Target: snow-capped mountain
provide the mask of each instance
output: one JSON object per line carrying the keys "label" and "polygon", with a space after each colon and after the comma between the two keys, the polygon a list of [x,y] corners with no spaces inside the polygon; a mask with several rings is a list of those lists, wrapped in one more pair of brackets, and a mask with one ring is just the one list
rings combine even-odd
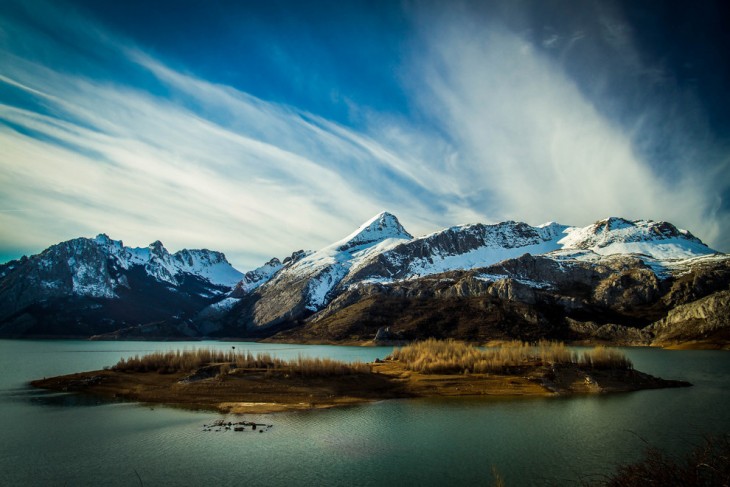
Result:
{"label": "snow-capped mountain", "polygon": [[[203,279],[216,286],[232,287],[241,280],[243,274],[231,266],[222,253],[205,249],[181,250],[171,255],[159,240],[154,242],[145,248],[135,248],[125,247],[121,241],[112,240],[104,233],[92,240],[104,252],[105,250],[113,265],[125,270],[133,266],[138,265],[143,267],[148,275],[160,281],[167,282],[175,286],[179,285],[183,276],[190,275]],[[82,246],[87,239],[77,239],[71,242],[80,242]]]}
{"label": "snow-capped mountain", "polygon": [[[730,285],[730,257],[714,251],[686,231],[665,222],[608,218],[583,228],[552,223],[536,226],[510,221],[490,225],[476,224],[456,226],[418,238],[410,238],[404,229],[396,237],[368,238],[365,246],[348,244],[358,232],[317,252],[308,253],[297,265],[284,266],[275,276],[230,312],[228,323],[234,328],[244,322],[248,336],[271,336],[282,341],[355,342],[374,339],[412,340],[432,336],[474,340],[555,338],[629,344],[671,343],[675,340],[723,341],[728,327],[727,289]],[[691,321],[705,315],[708,322],[700,326]],[[682,313],[670,313],[675,306],[682,306]]]}
{"label": "snow-capped mountain", "polygon": [[185,276],[193,276],[219,287],[233,287],[244,275],[232,267],[222,253],[205,249],[199,250],[182,250],[171,255],[159,240],[144,248],[125,247],[121,241],[110,239],[105,233],[93,238],[77,238],[50,247],[41,253],[6,265],[16,270],[22,264],[30,284],[49,291],[49,295],[71,291],[76,296],[117,298],[116,288],[130,288],[125,272],[136,266],[141,267],[148,276],[158,281],[167,283],[173,286],[179,286]]}
{"label": "snow-capped mountain", "polygon": [[316,252],[309,253],[284,269],[266,284],[267,288],[287,288],[286,292],[282,289],[282,298],[293,293],[302,295],[304,307],[311,311],[315,311],[325,305],[331,297],[330,293],[352,269],[357,269],[368,259],[413,238],[403,227],[396,217],[386,212],[375,215],[347,237]]}
{"label": "snow-capped mountain", "polygon": [[590,250],[600,255],[623,254],[641,254],[660,260],[684,259],[716,253],[688,231],[679,229],[667,222],[657,222],[650,220],[642,220],[630,221],[622,218],[610,217],[583,228],[577,227],[570,227],[563,230],[566,236],[557,243],[564,249],[577,249]]}
{"label": "snow-capped mountain", "polygon": [[359,268],[364,261],[412,238],[393,214],[382,212],[370,219],[348,236],[316,252],[298,252],[266,283],[256,288],[256,293],[266,297],[255,303],[252,312],[254,322],[268,325],[285,321],[299,315],[314,312],[326,305],[334,297],[333,292],[343,278],[354,269]]}
{"label": "snow-capped mountain", "polygon": [[413,238],[403,227],[395,216],[387,212],[381,212],[363,224],[351,234],[331,246],[340,252],[350,252],[354,254],[361,250],[369,247],[375,244],[405,240],[409,240]]}
{"label": "snow-capped mountain", "polygon": [[266,327],[293,320],[321,310],[351,286],[372,283],[387,284],[451,271],[478,269],[529,253],[535,255],[555,255],[560,259],[589,259],[616,253],[641,252],[644,257],[657,259],[684,258],[715,253],[690,234],[667,223],[646,221],[631,222],[613,217],[584,228],[551,223],[534,227],[524,223],[509,221],[491,225],[475,224],[457,226],[416,238],[406,231],[394,215],[384,212],[370,219],[348,236],[318,251],[305,253],[296,261],[280,267],[275,273],[247,288],[261,297],[251,305],[252,327]]}
{"label": "snow-capped mountain", "polygon": [[[666,316],[666,310],[728,286],[730,260],[715,252],[690,233],[665,222],[608,218],[582,228],[552,222],[538,226],[513,221],[459,225],[414,238],[392,214],[383,211],[342,239],[317,251],[297,251],[281,261],[276,257],[244,275],[233,268],[221,253],[205,250],[184,250],[170,254],[159,241],[143,248],[130,248],[102,234],[93,239],[81,238],[55,245],[38,255],[0,265],[0,335],[78,335],[113,332],[115,337],[208,336],[263,337],[288,330],[314,340],[329,334],[331,340],[359,340],[360,335],[340,330],[342,326],[374,333],[372,326],[403,320],[426,328],[411,332],[415,338],[431,330],[430,320],[444,320],[448,323],[475,323],[472,316],[481,316],[489,326],[511,322],[567,329],[568,319],[637,320],[643,323]],[[457,304],[446,314],[438,298],[476,299],[467,318]]]}
{"label": "snow-capped mountain", "polygon": [[355,282],[366,280],[385,282],[428,275],[455,270],[466,270],[489,266],[495,263],[527,253],[539,255],[560,251],[562,256],[570,255],[575,259],[591,259],[592,255],[637,254],[660,261],[676,259],[684,259],[717,253],[687,231],[678,229],[669,223],[646,220],[630,221],[619,218],[609,218],[585,227],[571,227],[552,222],[535,227],[519,222],[509,221],[491,225],[475,224],[452,227],[417,239],[388,250],[364,263],[359,271],[348,277],[348,281]]}
{"label": "snow-capped mountain", "polygon": [[[11,330],[24,329],[38,325],[50,334],[54,320],[68,320],[81,323],[91,315],[113,327],[115,323],[127,323],[139,319],[166,319],[183,311],[188,312],[229,291],[244,275],[230,265],[222,253],[208,250],[182,250],[171,255],[159,240],[144,248],[125,247],[122,242],[101,234],[94,238],[79,238],[53,245],[41,253],[2,265],[0,271],[0,323],[9,320],[17,325]],[[100,309],[106,309],[106,314],[102,317]],[[95,330],[93,322],[87,329]],[[68,335],[76,334],[69,330]]]}
{"label": "snow-capped mountain", "polygon": [[386,250],[376,255],[371,255],[346,279],[347,284],[362,281],[390,282],[397,280],[429,275],[459,269],[463,270],[481,267],[526,253],[543,254],[560,248],[558,241],[568,226],[551,223],[536,227],[521,223],[509,221],[492,225],[474,224],[456,226],[418,238]]}
{"label": "snow-capped mountain", "polygon": [[306,290],[307,300],[306,308],[314,312],[328,302],[328,294],[339,284],[341,280],[351,272],[359,268],[370,259],[414,238],[402,226],[395,216],[385,211],[376,215],[362,225],[354,232],[343,239],[306,256],[285,270],[285,274],[301,279],[305,278],[309,280]]}

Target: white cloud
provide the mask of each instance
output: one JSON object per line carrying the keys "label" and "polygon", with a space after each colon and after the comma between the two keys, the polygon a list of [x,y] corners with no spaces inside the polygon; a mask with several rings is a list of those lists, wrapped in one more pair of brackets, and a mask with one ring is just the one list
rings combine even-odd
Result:
{"label": "white cloud", "polygon": [[[245,93],[172,70],[138,50],[107,34],[93,41],[110,44],[108,50],[127,71],[137,69],[154,75],[168,93],[165,98],[132,86],[97,80],[15,56],[11,51],[0,52],[10,62],[0,82],[30,99],[37,109],[7,104],[0,106],[0,118],[10,125],[0,132],[4,149],[0,159],[0,174],[5,190],[1,202],[5,209],[31,208],[32,214],[1,213],[3,228],[13,228],[0,243],[6,248],[27,248],[32,252],[63,239],[104,232],[133,245],[144,245],[159,238],[172,249],[203,246],[224,251],[242,269],[252,268],[272,256],[282,257],[299,248],[316,248],[349,233],[353,227],[385,207],[398,213],[427,214],[432,193],[410,191],[433,183],[435,176],[411,158],[405,158],[368,136],[299,110],[257,99]],[[59,46],[45,45],[32,29],[21,32],[28,43],[39,43],[55,57],[75,55],[67,52],[53,52]],[[66,28],[84,29],[80,19],[74,19]],[[397,201],[398,209],[388,208]]]}
{"label": "white cloud", "polygon": [[[605,117],[561,68],[523,37],[497,23],[481,19],[474,21],[465,15],[446,19],[440,23],[429,17],[423,27],[423,42],[427,47],[415,64],[413,76],[425,79],[427,88],[419,91],[421,104],[458,150],[458,162],[455,170],[460,192],[478,199],[478,194],[490,195],[474,208],[501,218],[511,218],[536,223],[552,220],[581,225],[609,215],[667,220],[686,227],[711,242],[719,237],[717,214],[708,219],[716,205],[716,196],[706,190],[713,185],[706,176],[670,178],[658,173],[637,152],[633,142],[638,136]],[[613,39],[625,48],[630,39],[620,25],[609,23]],[[656,133],[645,129],[640,136],[655,137]]]}
{"label": "white cloud", "polygon": [[[0,248],[36,252],[61,240],[104,232],[131,245],[145,245],[159,238],[171,249],[203,247],[224,251],[236,266],[246,271],[273,256],[283,257],[298,248],[317,248],[340,238],[373,214],[384,209],[394,211],[411,233],[420,234],[453,224],[511,218],[536,224],[552,220],[581,225],[608,215],[668,220],[686,227],[710,242],[726,227],[727,215],[720,212],[713,180],[725,178],[721,161],[706,173],[687,171],[676,178],[661,177],[640,157],[631,142],[648,129],[637,124],[631,133],[606,119],[562,70],[522,36],[494,24],[474,23],[460,15],[428,23],[414,46],[409,90],[433,125],[428,127],[396,115],[365,109],[366,128],[354,129],[292,107],[266,101],[174,69],[123,39],[94,28],[83,18],[67,16],[64,26],[82,47],[55,45],[39,30],[20,24],[0,26],[8,35],[0,41],[1,88],[12,96],[0,99],[0,185],[0,227]],[[86,69],[99,57],[113,63],[136,84],[109,76],[104,70]],[[703,155],[683,143],[677,149],[686,160]],[[14,43],[17,38],[27,52],[46,53],[51,62],[25,55]],[[681,127],[666,126],[661,133],[679,132]],[[568,45],[585,40],[582,32]],[[621,46],[631,44],[625,34]]]}

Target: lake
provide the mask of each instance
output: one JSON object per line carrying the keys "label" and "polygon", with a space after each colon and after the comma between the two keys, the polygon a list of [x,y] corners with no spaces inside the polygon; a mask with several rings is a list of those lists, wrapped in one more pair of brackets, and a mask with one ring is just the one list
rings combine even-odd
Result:
{"label": "lake", "polygon": [[618,463],[640,459],[647,443],[680,454],[701,441],[703,434],[730,433],[730,353],[711,351],[673,351],[654,349],[624,349],[639,370],[665,378],[691,381],[695,387],[585,397],[509,399],[471,398],[392,400],[338,409],[267,415],[228,416],[226,420],[267,422],[274,427],[264,433],[205,432],[202,426],[224,416],[209,412],[125,402],[108,402],[78,395],[50,393],[27,386],[32,379],[111,366],[121,358],[158,350],[204,347],[268,352],[286,359],[300,355],[368,361],[387,356],[391,348],[266,344],[238,342],[116,342],[0,340],[0,485],[249,485],[253,486],[306,485],[491,485],[494,466],[508,485],[568,485],[599,478]]}

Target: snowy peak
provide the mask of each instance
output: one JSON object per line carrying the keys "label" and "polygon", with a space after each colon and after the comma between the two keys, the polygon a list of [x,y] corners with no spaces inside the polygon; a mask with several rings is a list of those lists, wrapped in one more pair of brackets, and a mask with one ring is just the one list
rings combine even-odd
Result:
{"label": "snowy peak", "polygon": [[549,222],[532,228],[545,240],[551,240],[563,234],[568,227],[564,225],[554,222]]}
{"label": "snowy peak", "polygon": [[98,235],[93,239],[100,248],[106,249],[111,252],[117,251],[123,249],[123,244],[121,240],[115,240],[111,239],[108,235],[102,233]]}
{"label": "snowy peak", "polygon": [[343,239],[315,252],[296,252],[289,261],[285,260],[283,268],[274,274],[263,286],[257,286],[264,295],[277,296],[271,300],[277,304],[271,306],[275,311],[267,310],[260,312],[275,320],[286,314],[291,312],[291,307],[301,306],[310,311],[318,311],[330,301],[337,286],[353,269],[357,269],[372,256],[376,256],[389,249],[409,241],[413,238],[404,228],[395,216],[387,212],[381,212],[361,225],[357,230]]}
{"label": "snowy peak", "polygon": [[133,266],[141,266],[147,275],[158,281],[179,286],[187,274],[197,277],[215,286],[233,287],[244,275],[232,267],[222,253],[208,250],[184,250],[171,254],[159,240],[144,248],[125,247],[121,241],[111,239],[107,234],[100,234],[94,238],[78,238],[53,245],[41,253],[27,259],[28,268],[40,288],[49,290],[54,294],[62,294],[69,288],[75,295],[84,296],[113,298],[117,296],[116,290],[121,287],[128,287],[126,273]]}
{"label": "snowy peak", "polygon": [[615,217],[610,217],[583,228],[577,227],[569,228],[564,232],[568,235],[560,240],[559,244],[565,249],[576,249],[589,250],[602,255],[629,253],[645,254],[659,260],[680,259],[716,253],[688,231],[680,229],[668,222],[648,220],[631,220]]}
{"label": "snowy peak", "polygon": [[389,239],[402,239],[409,240],[413,238],[398,221],[397,217],[390,213],[386,212],[381,212],[363,224],[354,232],[338,243],[338,250],[345,251],[358,247],[380,242]]}
{"label": "snowy peak", "polygon": [[158,258],[162,259],[166,259],[170,254],[164,246],[161,241],[157,240],[155,242],[151,243],[148,247],[150,254]]}
{"label": "snowy peak", "polygon": [[229,287],[233,287],[242,277],[242,273],[232,267],[223,253],[206,249],[192,249],[194,250],[183,249],[170,256],[174,268],[179,272],[185,272],[202,278],[208,280],[211,284]]}
{"label": "snowy peak", "polygon": [[587,227],[588,232],[594,235],[603,237],[603,242],[627,241],[640,241],[661,240],[673,238],[682,238],[694,242],[701,243],[701,241],[685,230],[679,229],[672,224],[664,221],[656,222],[652,220],[638,220],[632,221],[618,217],[610,217],[599,221]]}

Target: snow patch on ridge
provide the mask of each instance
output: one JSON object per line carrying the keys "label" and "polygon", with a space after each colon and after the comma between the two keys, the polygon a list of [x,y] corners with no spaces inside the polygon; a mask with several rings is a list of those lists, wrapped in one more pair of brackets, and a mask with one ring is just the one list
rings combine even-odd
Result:
{"label": "snow patch on ridge", "polygon": [[208,308],[219,312],[221,311],[225,311],[229,310],[235,306],[240,300],[237,298],[227,297],[217,302],[210,305]]}
{"label": "snow patch on ridge", "polygon": [[621,254],[643,254],[659,260],[685,259],[701,255],[708,255],[716,253],[686,230],[678,229],[668,222],[657,222],[650,220],[639,220],[631,221],[615,217],[610,217],[585,227],[572,227],[565,230],[566,236],[558,242],[564,249],[586,249],[602,255]]}
{"label": "snow patch on ridge", "polygon": [[482,273],[474,276],[475,278],[486,282],[496,282],[509,279],[536,289],[550,289],[553,287],[550,283],[521,278],[506,275],[496,274]]}
{"label": "snow patch on ridge", "polygon": [[455,270],[468,270],[481,267],[485,267],[512,258],[516,258],[528,253],[533,254],[544,254],[560,248],[555,240],[541,243],[512,248],[494,247],[479,247],[463,254],[447,255],[434,254],[430,260],[423,259],[416,261],[409,266],[409,275],[415,277]]}

